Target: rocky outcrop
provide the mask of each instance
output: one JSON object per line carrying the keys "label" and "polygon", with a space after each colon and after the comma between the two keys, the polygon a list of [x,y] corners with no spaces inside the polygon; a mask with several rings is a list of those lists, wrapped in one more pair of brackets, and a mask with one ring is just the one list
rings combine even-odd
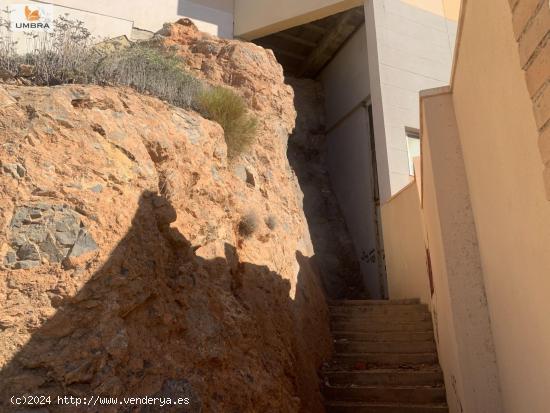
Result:
{"label": "rocky outcrop", "polygon": [[[177,46],[194,73],[212,83],[228,85],[244,96],[260,122],[257,139],[251,150],[230,164],[221,127],[193,113],[126,89],[92,86],[0,87],[0,260],[0,404],[3,412],[11,394],[134,396],[170,395],[174,397],[190,397],[193,406],[173,409],[101,407],[43,406],[49,412],[187,411],[220,412],[322,412],[316,370],[330,350],[327,310],[312,260],[313,251],[302,208],[302,195],[286,157],[287,138],[294,125],[293,94],[271,52],[251,44],[208,37],[185,22],[164,27],[162,40]],[[242,236],[238,227],[246,214],[254,214],[259,220],[252,234]]]}
{"label": "rocky outcrop", "polygon": [[97,249],[97,245],[91,235],[86,229],[78,213],[66,205],[49,204],[41,202],[25,206],[17,206],[14,211],[13,216],[8,228],[10,235],[9,246],[4,259],[4,265],[9,268],[22,269],[32,268],[43,263],[59,263],[71,257],[77,257]]}

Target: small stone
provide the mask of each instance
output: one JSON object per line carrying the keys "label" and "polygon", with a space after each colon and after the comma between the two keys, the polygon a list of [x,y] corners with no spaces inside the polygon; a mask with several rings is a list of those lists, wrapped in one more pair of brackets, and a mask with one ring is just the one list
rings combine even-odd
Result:
{"label": "small stone", "polygon": [[45,226],[44,225],[36,224],[32,224],[34,225],[30,225],[26,233],[28,239],[33,242],[38,243],[38,244],[43,242],[46,238],[47,234],[47,230]]}
{"label": "small stone", "polygon": [[74,215],[70,213],[65,212],[64,214],[55,221],[55,230],[58,232],[73,232],[78,233],[80,226],[80,219]]}
{"label": "small stone", "polygon": [[55,237],[58,243],[59,243],[66,246],[73,246],[76,241],[78,236],[78,232],[73,230],[72,231],[60,232],[56,232]]}
{"label": "small stone", "polygon": [[29,210],[25,207],[18,207],[15,211],[10,224],[10,227],[14,228],[15,227],[20,227],[23,225],[23,221],[24,221],[29,218],[28,211]]}
{"label": "small stone", "polygon": [[61,252],[57,247],[53,238],[50,234],[48,234],[45,241],[40,244],[40,250],[48,256],[49,262],[61,262],[65,256]]}
{"label": "small stone", "polygon": [[24,177],[26,173],[26,169],[21,165],[17,163],[6,163],[2,162],[1,166],[3,167],[1,169],[3,173],[11,175],[12,177],[16,179],[20,179]]}
{"label": "small stone", "polygon": [[14,268],[17,269],[30,269],[36,267],[40,265],[40,261],[24,260],[23,261],[19,261],[15,263]]}
{"label": "small stone", "polygon": [[36,208],[40,209],[41,211],[45,211],[51,208],[51,205],[50,205],[46,203],[40,203],[33,205]]}
{"label": "small stone", "polygon": [[11,250],[9,251],[8,251],[4,259],[4,264],[6,265],[10,265],[16,262],[17,258],[15,251]]}
{"label": "small stone", "polygon": [[89,190],[95,193],[101,193],[103,190],[103,186],[100,184],[98,184],[90,188],[89,189]]}
{"label": "small stone", "polygon": [[78,257],[86,253],[97,250],[98,247],[95,241],[91,235],[86,229],[82,228],[79,233],[76,241],[68,257]]}
{"label": "small stone", "polygon": [[17,257],[21,260],[40,260],[40,255],[38,247],[36,245],[27,242],[20,247],[17,252]]}
{"label": "small stone", "polygon": [[16,164],[16,167],[18,175],[22,178],[26,175],[26,170],[22,165],[18,164]]}
{"label": "small stone", "polygon": [[42,212],[38,209],[32,209],[34,210],[30,210],[30,215],[31,219],[37,219],[42,217]]}
{"label": "small stone", "polygon": [[211,169],[212,176],[215,182],[216,181],[220,181],[220,179],[221,179],[218,171],[216,167],[214,166],[212,166]]}
{"label": "small stone", "polygon": [[242,165],[236,165],[233,169],[233,173],[241,180],[245,182],[246,182],[247,176],[246,168]]}
{"label": "small stone", "polygon": [[24,235],[19,233],[15,233],[11,239],[11,243],[15,246],[19,246],[18,247],[22,245],[27,241]]}
{"label": "small stone", "polygon": [[82,188],[83,188],[81,184],[77,182],[75,182],[67,184],[67,187],[72,188],[79,189],[77,190],[82,190]]}

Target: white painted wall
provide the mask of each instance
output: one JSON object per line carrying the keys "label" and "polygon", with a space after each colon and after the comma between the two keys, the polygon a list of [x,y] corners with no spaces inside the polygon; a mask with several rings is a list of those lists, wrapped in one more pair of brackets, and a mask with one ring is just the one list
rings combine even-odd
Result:
{"label": "white painted wall", "polygon": [[370,84],[368,68],[368,58],[365,26],[363,25],[343,47],[322,72],[319,77],[324,89],[325,97],[326,127],[329,129],[338,121],[351,111],[354,107],[369,96],[370,92]]}
{"label": "white painted wall", "polygon": [[[55,5],[56,13],[67,13],[82,19],[88,27],[94,27],[93,33],[100,37],[113,37],[113,33],[124,34],[130,36],[132,27],[155,32],[162,28],[163,23],[173,22],[182,17],[187,17],[194,21],[200,30],[222,37],[233,38],[233,0],[157,0],[153,2],[146,0],[96,0],[92,1],[80,0],[55,0],[41,2]],[[126,21],[131,23],[130,31],[117,21]],[[8,3],[32,3],[36,1],[15,0]]]}
{"label": "white painted wall", "polygon": [[449,83],[456,30],[456,22],[445,17],[444,3],[440,0],[413,1],[409,0],[368,0],[365,5],[373,106],[375,110],[374,124],[377,141],[377,155],[379,166],[379,180],[382,201],[386,201],[410,182],[405,127],[419,128],[419,90],[443,86]]}
{"label": "white painted wall", "polygon": [[370,152],[369,131],[368,117],[366,108],[360,107],[341,124],[327,135],[328,166],[331,182],[344,216],[358,256],[364,283],[370,298],[377,299],[382,298],[377,257],[375,214],[372,187],[373,178],[371,165],[368,161]]}
{"label": "white painted wall", "polygon": [[358,105],[367,99],[370,93],[366,31],[364,24],[342,48],[318,77],[324,86],[327,135],[327,159],[329,173],[333,189],[337,197],[358,257],[365,286],[371,298],[381,298],[376,236],[375,213],[373,197],[373,178],[371,161],[370,132],[366,107]]}

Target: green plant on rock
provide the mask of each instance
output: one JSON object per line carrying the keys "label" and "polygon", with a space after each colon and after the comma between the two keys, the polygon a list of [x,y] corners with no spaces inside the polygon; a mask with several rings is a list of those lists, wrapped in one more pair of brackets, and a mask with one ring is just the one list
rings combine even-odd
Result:
{"label": "green plant on rock", "polygon": [[199,110],[205,117],[218,123],[222,126],[224,133],[228,149],[228,157],[231,159],[236,157],[245,151],[253,142],[256,135],[258,124],[256,117],[248,113],[246,105],[243,98],[230,89],[218,86],[207,88],[200,92],[197,98],[197,106]]}

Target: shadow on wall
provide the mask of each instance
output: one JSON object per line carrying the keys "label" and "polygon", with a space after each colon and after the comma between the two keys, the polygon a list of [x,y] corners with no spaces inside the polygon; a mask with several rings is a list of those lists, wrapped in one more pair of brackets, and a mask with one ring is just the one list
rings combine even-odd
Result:
{"label": "shadow on wall", "polygon": [[233,38],[233,0],[197,0],[193,1],[187,0],[178,0],[177,5],[177,15],[187,17],[196,21],[200,30],[216,34],[220,37],[229,38]]}
{"label": "shadow on wall", "polygon": [[[264,412],[323,411],[316,370],[330,350],[330,345],[319,342],[319,328],[328,328],[328,321],[312,315],[321,310],[311,307],[318,300],[310,295],[320,288],[308,257],[296,253],[300,268],[295,300],[289,298],[290,282],[265,267],[239,261],[237,248],[225,244],[225,258],[207,260],[200,258],[182,234],[169,226],[176,218],[176,212],[166,198],[147,192],[142,194],[130,230],[114,249],[105,263],[75,295],[58,303],[56,314],[39,326],[28,341],[0,371],[0,411],[10,411],[9,396],[27,394],[52,396],[54,404],[38,411],[51,412]],[[58,396],[127,396],[190,397],[190,406],[166,407],[144,406],[137,408],[55,406]],[[84,272],[89,258],[85,261],[65,263],[76,272]],[[17,411],[28,411],[22,406]]]}
{"label": "shadow on wall", "polygon": [[332,189],[329,177],[326,152],[327,150],[324,120],[323,93],[321,84],[311,79],[298,79],[286,77],[286,82],[293,87],[295,94],[294,102],[297,112],[296,128],[289,139],[287,155],[291,166],[296,175],[303,194],[303,209],[307,221],[316,260],[326,294],[331,299],[354,299],[366,297],[358,258],[336,196]]}

